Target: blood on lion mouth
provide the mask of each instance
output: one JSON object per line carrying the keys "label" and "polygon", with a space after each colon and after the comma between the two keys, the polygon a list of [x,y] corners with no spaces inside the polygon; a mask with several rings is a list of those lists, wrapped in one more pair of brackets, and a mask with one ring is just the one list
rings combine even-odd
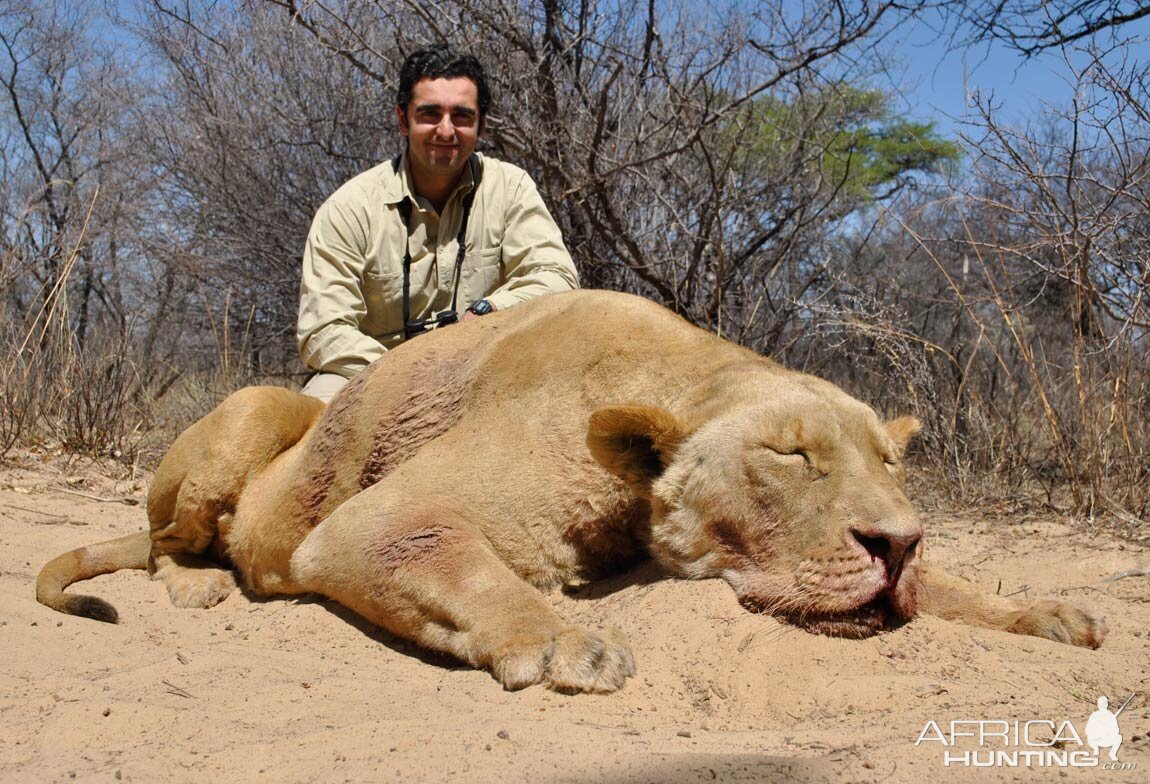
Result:
{"label": "blood on lion mouth", "polygon": [[744,607],[755,612],[767,612],[778,619],[815,633],[842,638],[863,639],[897,627],[906,622],[896,609],[888,592],[884,592],[869,601],[851,610],[837,613],[823,613],[813,609],[772,609],[768,604],[751,597],[745,597],[740,600]]}

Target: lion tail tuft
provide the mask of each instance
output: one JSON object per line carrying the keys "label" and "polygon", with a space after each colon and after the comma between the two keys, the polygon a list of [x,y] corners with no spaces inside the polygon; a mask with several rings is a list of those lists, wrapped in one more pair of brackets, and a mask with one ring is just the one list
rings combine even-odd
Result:
{"label": "lion tail tuft", "polygon": [[66,594],[65,589],[76,582],[124,569],[146,569],[151,545],[149,531],[140,532],[76,549],[58,556],[43,567],[38,576],[36,586],[36,598],[42,604],[63,613],[111,623],[118,623],[118,614],[114,607],[104,600],[91,596]]}

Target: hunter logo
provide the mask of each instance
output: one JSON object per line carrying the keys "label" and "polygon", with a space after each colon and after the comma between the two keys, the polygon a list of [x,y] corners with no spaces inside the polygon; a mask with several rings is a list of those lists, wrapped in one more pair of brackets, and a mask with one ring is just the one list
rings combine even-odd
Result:
{"label": "hunter logo", "polygon": [[[915,747],[938,742],[943,748],[942,762],[946,767],[1069,767],[1127,771],[1135,769],[1136,763],[1122,763],[1117,755],[1124,739],[1117,719],[1137,693],[1131,694],[1117,711],[1110,712],[1108,697],[1099,696],[1096,709],[1085,722],[1085,732],[1081,734],[1071,721],[1035,720],[954,720],[941,725],[933,720],[927,722],[915,741]],[[1100,749],[1108,749],[1106,759],[1100,758]]]}
{"label": "hunter logo", "polygon": [[1087,742],[1094,756],[1098,756],[1099,747],[1108,747],[1110,761],[1118,761],[1117,752],[1123,741],[1117,720],[1117,715],[1122,712],[1129,700],[1119,709],[1118,713],[1113,713],[1108,710],[1108,698],[1100,695],[1097,702],[1098,708],[1089,718],[1086,725]]}

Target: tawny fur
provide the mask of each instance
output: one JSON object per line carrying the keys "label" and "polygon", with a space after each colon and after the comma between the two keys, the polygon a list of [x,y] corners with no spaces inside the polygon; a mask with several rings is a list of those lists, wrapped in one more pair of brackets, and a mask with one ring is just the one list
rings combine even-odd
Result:
{"label": "tawny fur", "polygon": [[[827,382],[786,369],[689,325],[667,311],[639,298],[602,292],[576,292],[542,299],[421,337],[390,353],[348,384],[328,407],[280,388],[254,388],[238,392],[176,440],[157,473],[149,500],[151,569],[179,605],[211,606],[231,591],[230,565],[251,591],[266,595],[316,592],[334,599],[393,632],[491,671],[508,689],[542,683],[562,691],[613,691],[636,671],[629,647],[618,631],[591,632],[561,620],[538,589],[581,583],[650,554],[673,573],[690,578],[723,577],[747,606],[822,633],[862,637],[906,621],[923,611],[966,623],[1088,646],[1101,644],[1106,624],[1088,612],[1050,599],[1025,605],[986,594],[921,562],[921,523],[903,492],[902,452],[920,425],[910,417],[882,423],[874,411]],[[112,568],[143,568],[141,541],[123,539],[64,555],[44,569],[42,601],[67,613],[80,611],[62,591],[70,583]]]}

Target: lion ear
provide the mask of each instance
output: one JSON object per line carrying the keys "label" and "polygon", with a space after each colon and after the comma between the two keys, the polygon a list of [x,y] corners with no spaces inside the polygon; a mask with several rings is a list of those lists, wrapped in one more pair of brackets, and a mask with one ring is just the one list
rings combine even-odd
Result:
{"label": "lion ear", "polygon": [[663,473],[686,434],[684,427],[674,415],[661,408],[645,406],[613,406],[594,410],[589,420],[587,443],[594,458],[607,470],[624,479],[640,497],[649,497],[651,484]]}
{"label": "lion ear", "polygon": [[910,441],[923,428],[920,420],[913,416],[903,416],[885,423],[884,427],[897,448],[900,457],[904,454]]}

